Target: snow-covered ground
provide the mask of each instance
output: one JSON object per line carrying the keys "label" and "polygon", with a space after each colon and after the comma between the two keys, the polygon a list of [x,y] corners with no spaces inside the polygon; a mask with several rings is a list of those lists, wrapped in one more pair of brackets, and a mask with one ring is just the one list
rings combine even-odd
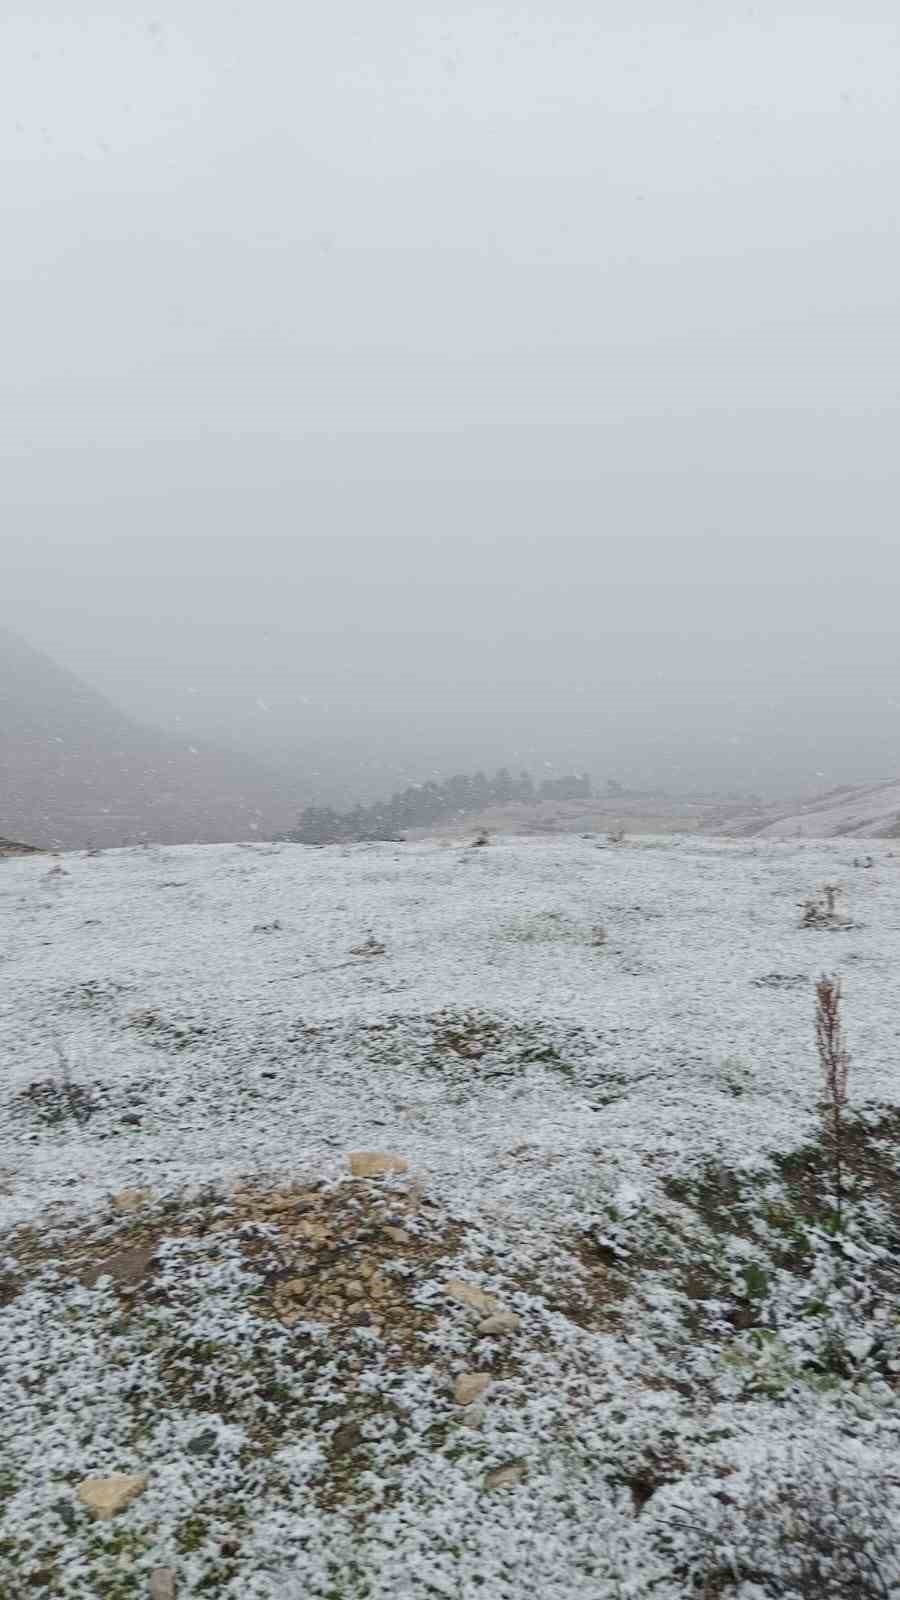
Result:
{"label": "snow-covered ground", "polygon": [[[388,1596],[676,1597],[704,1581],[717,1594],[805,1593],[796,1531],[844,1478],[841,1519],[869,1544],[859,1562],[834,1533],[818,1593],[882,1593],[846,1584],[871,1568],[893,1593],[898,1500],[896,1129],[900,1129],[900,859],[887,844],[734,841],[693,837],[606,844],[594,838],[500,839],[483,849],[417,844],[311,849],[287,845],[186,847],[5,860],[0,871],[0,1594],[109,1600],[166,1591],[234,1600],[379,1600]],[[843,975],[851,1064],[853,1171],[838,1242],[818,1105],[822,1082],[813,1040],[814,982],[822,969]],[[138,1495],[108,1521],[91,1516],[78,1485],[119,1472],[140,1479]],[[800,902],[837,881],[841,927],[800,928]],[[386,1151],[408,1167],[373,1179],[352,1175],[349,1154]]]}

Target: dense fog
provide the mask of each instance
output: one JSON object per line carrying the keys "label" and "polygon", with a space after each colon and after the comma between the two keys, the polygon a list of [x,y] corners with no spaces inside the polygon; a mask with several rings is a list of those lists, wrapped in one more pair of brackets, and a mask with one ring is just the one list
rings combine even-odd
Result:
{"label": "dense fog", "polygon": [[426,535],[116,541],[19,549],[14,618],[21,631],[125,709],[175,735],[212,740],[283,770],[302,793],[379,793],[385,773],[415,780],[493,762],[587,768],[598,778],[673,788],[749,789],[772,795],[896,775],[898,764],[897,550],[889,542],[862,539],[572,538],[559,533],[537,539]]}
{"label": "dense fog", "polygon": [[133,717],[268,769],[289,794],[367,798],[399,783],[497,763],[589,771],[636,785],[780,795],[897,773],[897,322],[900,35],[888,0],[792,6],[566,0],[463,10],[349,0],[335,10],[210,4],[72,8],[52,1],[4,20],[0,91],[6,208],[0,620]]}

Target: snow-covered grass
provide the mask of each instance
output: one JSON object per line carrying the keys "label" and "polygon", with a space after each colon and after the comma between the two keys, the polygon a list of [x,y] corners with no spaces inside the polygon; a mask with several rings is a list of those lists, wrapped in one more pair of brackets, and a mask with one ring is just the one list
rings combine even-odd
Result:
{"label": "snow-covered grass", "polygon": [[[287,845],[149,849],[4,861],[0,873],[0,1594],[110,1600],[146,1594],[153,1568],[173,1569],[180,1600],[381,1600],[385,1596],[586,1597],[898,1593],[900,1291],[900,995],[900,860],[874,842],[871,869],[854,866],[854,845],[651,838],[611,848],[568,836],[454,849],[428,843],[309,850]],[[846,1227],[837,1235],[813,1031],[815,979],[823,969],[843,975],[851,1061]],[[110,1521],[94,1520],[76,1493],[84,1478],[145,1474],[146,1489]],[[841,883],[848,925],[803,929],[800,907],[826,883]],[[370,1180],[350,1175],[350,1151],[395,1153],[410,1169]],[[462,1405],[458,1379],[469,1373],[491,1378],[481,1397]]]}

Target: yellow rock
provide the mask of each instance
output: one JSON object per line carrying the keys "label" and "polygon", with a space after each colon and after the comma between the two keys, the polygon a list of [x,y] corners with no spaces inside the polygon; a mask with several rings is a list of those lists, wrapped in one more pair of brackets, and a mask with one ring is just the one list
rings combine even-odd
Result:
{"label": "yellow rock", "polygon": [[326,1243],[329,1237],[329,1230],[326,1224],[310,1219],[304,1219],[297,1225],[296,1232],[298,1236],[315,1245],[320,1245]]}
{"label": "yellow rock", "polygon": [[77,1494],[82,1503],[98,1518],[108,1520],[138,1497],[146,1488],[148,1480],[146,1475],[113,1474],[107,1477],[85,1479],[77,1487]]}
{"label": "yellow rock", "polygon": [[456,1302],[469,1308],[479,1311],[485,1316],[490,1316],[501,1311],[500,1302],[479,1287],[458,1279],[450,1279],[445,1286],[445,1293]]}
{"label": "yellow rock", "polygon": [[384,1226],[382,1231],[387,1239],[392,1242],[401,1245],[409,1243],[411,1239],[411,1235],[405,1230],[401,1228],[393,1226]]}
{"label": "yellow rock", "polygon": [[350,1152],[349,1159],[351,1172],[354,1177],[366,1178],[380,1176],[390,1173],[404,1173],[408,1171],[408,1163],[401,1157],[387,1153],[371,1151]]}
{"label": "yellow rock", "polygon": [[484,1481],[484,1488],[490,1489],[509,1486],[521,1481],[525,1473],[525,1461],[517,1460],[505,1464],[486,1473]]}
{"label": "yellow rock", "polygon": [[454,1385],[454,1397],[457,1403],[462,1406],[468,1406],[481,1397],[491,1385],[490,1375],[483,1373],[462,1373],[456,1379]]}
{"label": "yellow rock", "polygon": [[520,1318],[511,1311],[500,1311],[493,1314],[480,1323],[477,1330],[480,1335],[491,1335],[516,1332],[520,1325]]}
{"label": "yellow rock", "polygon": [[126,1188],[112,1196],[112,1203],[117,1210],[127,1212],[133,1212],[150,1203],[154,1198],[151,1189]]}

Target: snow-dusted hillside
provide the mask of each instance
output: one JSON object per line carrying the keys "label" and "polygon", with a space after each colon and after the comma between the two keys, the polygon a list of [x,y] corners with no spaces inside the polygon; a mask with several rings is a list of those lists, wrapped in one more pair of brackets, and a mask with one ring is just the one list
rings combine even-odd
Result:
{"label": "snow-dusted hillside", "polygon": [[852,837],[900,839],[900,780],[856,787],[844,786],[791,807],[769,807],[726,824],[733,833],[773,839]]}
{"label": "snow-dusted hillside", "polygon": [[[104,1600],[172,1593],[239,1600],[380,1600],[384,1597],[680,1597],[702,1580],[747,1600],[799,1560],[796,1530],[830,1491],[830,1463],[845,1462],[844,1523],[861,1528],[882,1581],[895,1585],[898,1332],[900,857],[876,844],[871,868],[856,865],[853,845],[658,838],[616,846],[570,838],[500,841],[486,848],[221,846],[5,860],[0,874],[0,1592]],[[831,1178],[816,1108],[821,1083],[813,1041],[814,980],[823,968],[844,974],[851,1069],[850,1196],[836,1246]],[[841,882],[844,927],[801,930],[798,905],[823,883]],[[865,1562],[833,1531],[820,1593],[880,1593],[846,1586]],[[133,1498],[108,1521],[90,1514],[85,1480],[123,1473]],[[400,1158],[386,1177],[354,1177],[348,1157],[365,1150]]]}

